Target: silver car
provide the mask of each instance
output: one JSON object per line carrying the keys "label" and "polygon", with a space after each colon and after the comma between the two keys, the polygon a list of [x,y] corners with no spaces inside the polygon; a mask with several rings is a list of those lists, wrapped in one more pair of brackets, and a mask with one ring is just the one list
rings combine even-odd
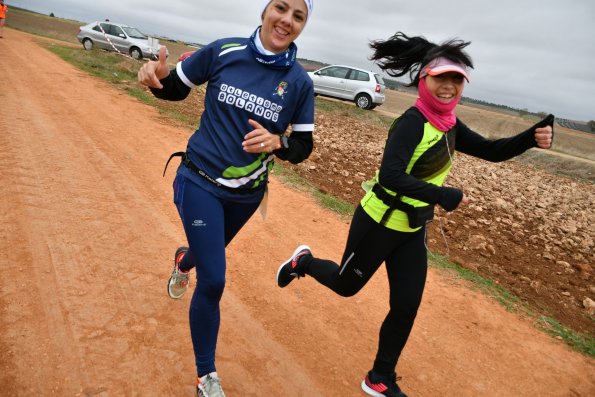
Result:
{"label": "silver car", "polygon": [[338,65],[332,65],[312,72],[308,72],[313,81],[315,94],[337,98],[352,101],[360,108],[370,110],[384,103],[385,97],[385,85],[381,76],[376,73],[362,69],[348,66]]}
{"label": "silver car", "polygon": [[121,24],[105,21],[107,22],[94,22],[81,27],[77,36],[78,41],[83,44],[83,47],[87,50],[93,49],[94,47],[127,54],[133,58],[139,60],[144,58],[157,59],[159,54],[159,44],[157,39],[149,37],[141,32],[136,28]]}

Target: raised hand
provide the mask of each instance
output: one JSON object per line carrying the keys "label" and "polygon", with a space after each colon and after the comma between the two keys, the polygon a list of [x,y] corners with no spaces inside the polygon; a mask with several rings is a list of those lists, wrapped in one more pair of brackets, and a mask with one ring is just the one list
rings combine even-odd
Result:
{"label": "raised hand", "polygon": [[169,75],[169,69],[166,63],[166,46],[160,46],[159,57],[158,61],[149,61],[141,67],[138,73],[138,80],[140,84],[153,88],[161,89],[163,87],[159,80],[163,79]]}
{"label": "raised hand", "polygon": [[552,127],[548,125],[544,127],[535,129],[535,140],[538,147],[545,149],[550,149],[552,145],[553,136]]}

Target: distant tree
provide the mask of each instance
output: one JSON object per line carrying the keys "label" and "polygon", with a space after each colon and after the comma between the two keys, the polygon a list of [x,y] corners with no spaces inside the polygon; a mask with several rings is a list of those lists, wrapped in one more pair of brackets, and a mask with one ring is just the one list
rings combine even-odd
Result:
{"label": "distant tree", "polygon": [[537,115],[541,118],[543,119],[544,118],[549,114],[545,112],[538,112]]}
{"label": "distant tree", "polygon": [[589,128],[591,132],[595,132],[595,120],[591,120],[587,123]]}
{"label": "distant tree", "polygon": [[54,13],[52,11],[52,14],[51,12],[49,16],[51,17],[55,17]]}
{"label": "distant tree", "polygon": [[522,118],[522,116],[526,116],[529,112],[527,108],[522,108],[524,109],[519,109],[519,114]]}

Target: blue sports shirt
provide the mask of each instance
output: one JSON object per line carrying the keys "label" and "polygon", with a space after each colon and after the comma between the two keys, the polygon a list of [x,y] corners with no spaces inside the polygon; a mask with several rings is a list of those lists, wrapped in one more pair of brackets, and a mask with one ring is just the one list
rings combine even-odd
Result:
{"label": "blue sports shirt", "polygon": [[[243,150],[242,143],[245,135],[254,129],[247,123],[249,119],[255,120],[272,133],[284,133],[291,124],[292,131],[314,131],[314,94],[312,81],[303,68],[296,61],[286,68],[275,68],[257,60],[258,53],[248,44],[249,38],[228,38],[215,41],[197,51],[193,55],[178,63],[175,71],[186,86],[194,88],[208,81],[205,97],[205,109],[201,117],[200,126],[188,141],[187,152],[192,162],[221,184],[231,188],[254,188],[259,200],[263,191],[260,187],[266,186],[269,171],[273,165],[274,155],[270,153],[248,153]],[[179,171],[207,190],[222,198],[237,201],[254,201],[248,197],[221,189],[182,166]]]}

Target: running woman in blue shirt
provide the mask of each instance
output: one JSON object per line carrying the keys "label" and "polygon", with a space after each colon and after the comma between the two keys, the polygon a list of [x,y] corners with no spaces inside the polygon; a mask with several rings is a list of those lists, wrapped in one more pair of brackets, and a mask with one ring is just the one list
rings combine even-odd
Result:
{"label": "running woman in blue shirt", "polygon": [[[205,107],[198,129],[190,138],[185,151],[172,154],[182,158],[173,186],[175,203],[182,221],[189,247],[179,247],[174,256],[174,268],[168,284],[168,294],[175,299],[181,298],[188,288],[190,269],[196,268],[197,281],[190,307],[190,327],[198,375],[197,392],[200,397],[224,397],[215,364],[215,354],[220,321],[220,301],[224,289],[226,267],[225,248],[257,209],[266,193],[267,180],[275,157],[295,163],[305,160],[313,149],[314,95],[312,80],[296,61],[297,48],[294,42],[302,31],[313,10],[312,0],[269,0],[262,3],[261,24],[249,38],[226,38],[214,41],[177,64],[175,69],[169,70],[165,61],[165,47],[161,48],[159,61],[148,62],[139,70],[138,77],[140,83],[149,87],[156,97],[168,100],[183,100],[193,88],[206,82]],[[291,135],[285,134],[291,125]]]}

